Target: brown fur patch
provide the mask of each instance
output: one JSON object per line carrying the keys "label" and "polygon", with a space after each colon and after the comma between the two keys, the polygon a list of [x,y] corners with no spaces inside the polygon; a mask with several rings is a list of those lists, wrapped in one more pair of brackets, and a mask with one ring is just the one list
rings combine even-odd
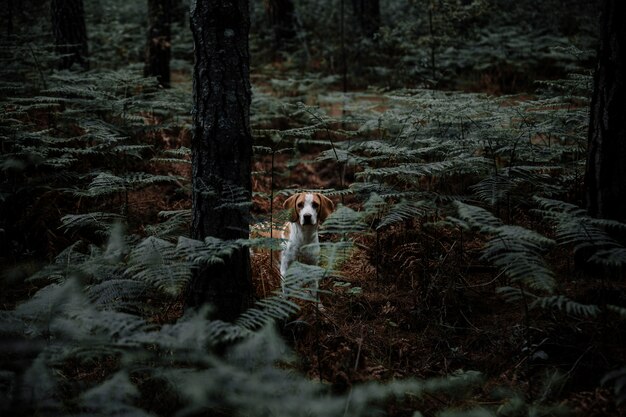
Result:
{"label": "brown fur patch", "polygon": [[[313,203],[316,204],[316,209],[318,213],[318,222],[322,222],[331,214],[334,209],[334,202],[327,197],[319,193],[312,193],[313,197]],[[289,218],[289,222],[297,222],[299,218],[299,209],[298,204],[305,201],[306,195],[310,193],[303,192],[292,195],[283,202],[283,209],[290,209]],[[288,232],[286,236],[289,236]]]}

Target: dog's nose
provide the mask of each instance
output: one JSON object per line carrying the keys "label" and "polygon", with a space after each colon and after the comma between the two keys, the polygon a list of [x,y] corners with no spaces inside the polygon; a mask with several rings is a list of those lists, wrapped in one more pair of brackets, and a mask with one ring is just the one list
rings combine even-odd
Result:
{"label": "dog's nose", "polygon": [[303,223],[306,224],[311,224],[312,219],[312,215],[310,214],[304,214],[303,217]]}

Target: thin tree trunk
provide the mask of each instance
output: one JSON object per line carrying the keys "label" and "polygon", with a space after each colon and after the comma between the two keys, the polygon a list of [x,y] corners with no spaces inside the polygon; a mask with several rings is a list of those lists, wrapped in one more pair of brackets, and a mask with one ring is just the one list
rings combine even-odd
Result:
{"label": "thin tree trunk", "polygon": [[160,84],[167,89],[170,85],[170,69],[171,47],[171,24],[172,0],[148,0],[148,5],[149,25],[146,50],[146,60],[144,68],[144,76],[155,76]]}
{"label": "thin tree trunk", "polygon": [[8,0],[7,9],[7,20],[6,24],[7,36],[11,36],[13,33],[13,0]]}
{"label": "thin tree trunk", "polygon": [[380,30],[380,5],[379,0],[352,0],[353,9],[363,33],[367,37],[371,38]]}
{"label": "thin tree trunk", "polygon": [[600,46],[597,66],[594,79],[594,90],[592,98],[588,142],[588,153],[586,177],[587,201],[589,213],[596,217],[626,221],[626,121],[624,110],[626,106],[626,26],[623,21],[626,11],[626,2],[622,0],[603,0],[600,18]]}
{"label": "thin tree trunk", "polygon": [[186,19],[186,13],[188,8],[188,4],[187,0],[171,0],[172,5],[171,6],[171,21],[181,23],[186,22],[185,17]]}
{"label": "thin tree trunk", "polygon": [[[251,174],[252,140],[249,119],[251,92],[249,77],[249,60],[248,35],[250,26],[248,0],[196,0],[192,5],[190,18],[195,47],[194,84],[194,133],[192,141],[192,238],[203,239],[211,236],[223,239],[247,238],[249,233],[249,206],[251,195]],[[191,285],[187,301],[187,306],[197,306],[208,302],[216,306],[218,317],[225,320],[233,320],[248,306],[251,295],[250,263],[248,249],[235,250],[222,264],[212,264],[198,270]]]}
{"label": "thin tree trunk", "polygon": [[348,71],[345,44],[345,0],[340,0],[340,51],[341,55],[342,87],[343,92],[346,93],[348,89],[348,79],[347,75]]}
{"label": "thin tree trunk", "polygon": [[74,63],[78,64],[84,69],[89,69],[87,35],[85,22],[83,0],[52,0],[51,4],[52,26],[54,34],[56,46],[56,52],[61,55],[61,61],[59,64],[59,69],[70,69]]}
{"label": "thin tree trunk", "polygon": [[292,0],[265,0],[265,6],[266,14],[269,22],[274,32],[274,40],[277,47],[283,47],[286,41],[288,41],[294,38],[296,33],[295,26],[294,6]]}

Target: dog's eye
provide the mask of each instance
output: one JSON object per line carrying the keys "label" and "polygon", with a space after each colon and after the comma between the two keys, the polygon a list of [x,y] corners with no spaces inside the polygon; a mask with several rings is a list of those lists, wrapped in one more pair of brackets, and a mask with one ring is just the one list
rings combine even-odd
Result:
{"label": "dog's eye", "polygon": [[313,208],[317,210],[317,209],[319,206],[319,204],[315,202],[313,202],[312,205]]}
{"label": "dog's eye", "polygon": [[304,203],[302,202],[301,202],[297,204],[297,207],[301,209],[304,207]]}

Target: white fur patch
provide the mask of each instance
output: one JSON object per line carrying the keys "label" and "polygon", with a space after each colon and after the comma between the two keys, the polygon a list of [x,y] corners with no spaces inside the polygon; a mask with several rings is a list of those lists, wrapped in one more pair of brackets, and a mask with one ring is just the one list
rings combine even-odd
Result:
{"label": "white fur patch", "polygon": [[[313,208],[314,196],[312,193],[306,193],[304,200],[304,206],[301,208],[299,208],[299,219],[300,225],[317,225],[317,214],[318,214],[317,210],[314,206]],[[310,216],[308,221],[306,220],[306,216]]]}

